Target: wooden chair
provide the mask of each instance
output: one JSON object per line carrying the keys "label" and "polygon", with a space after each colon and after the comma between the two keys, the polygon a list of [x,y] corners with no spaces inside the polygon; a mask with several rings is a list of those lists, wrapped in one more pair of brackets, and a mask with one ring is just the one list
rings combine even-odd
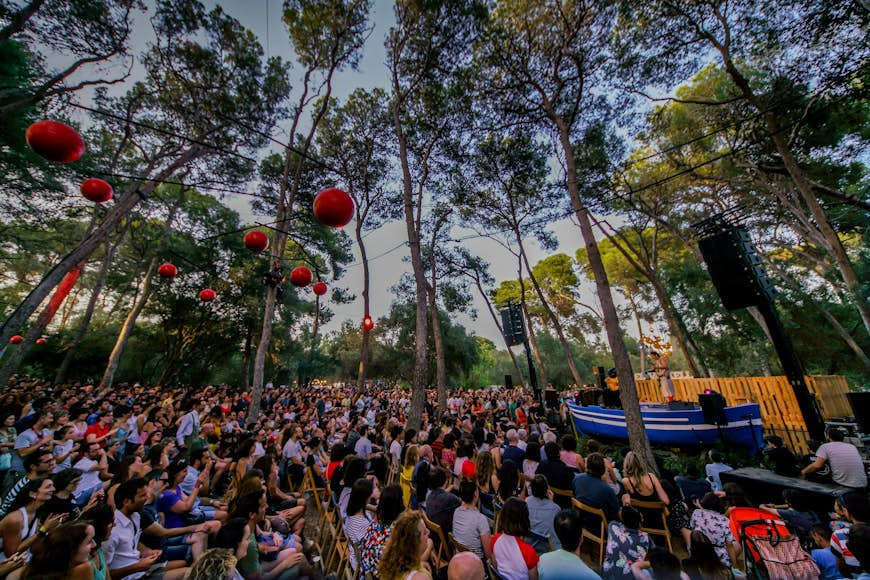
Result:
{"label": "wooden chair", "polygon": [[323,504],[325,493],[325,487],[318,488],[316,485],[315,475],[312,467],[308,466],[306,469],[303,480],[303,483],[300,489],[303,493],[310,493],[313,500],[316,504],[320,518],[324,517],[326,508]]}
{"label": "wooden chair", "polygon": [[648,515],[652,511],[658,512],[659,517],[648,519],[653,519],[656,521],[648,521],[644,518],[644,526],[640,529],[651,535],[664,537],[669,551],[673,552],[671,537],[666,517],[670,514],[666,504],[660,501],[646,501],[631,499],[631,505],[644,513]]}
{"label": "wooden chair", "polygon": [[338,528],[333,548],[330,552],[329,557],[326,561],[326,566],[325,570],[335,572],[338,578],[343,578],[346,572],[346,568],[349,567],[349,556],[350,544],[344,532],[339,517],[338,524]]}
{"label": "wooden chair", "polygon": [[433,538],[433,549],[432,558],[435,575],[439,571],[447,567],[452,556],[452,547],[448,542],[440,525],[433,522],[421,511],[421,515],[425,524]]}
{"label": "wooden chair", "polygon": [[490,580],[503,580],[503,578],[489,560],[487,558],[486,563],[486,567]]}
{"label": "wooden chair", "polygon": [[452,533],[453,532],[448,532],[448,536],[451,544],[453,548],[454,554],[462,552],[472,552],[473,550],[461,543],[456,540]]}
{"label": "wooden chair", "polygon": [[597,518],[600,523],[599,531],[597,535],[584,525],[581,536],[581,545],[584,540],[587,539],[598,544],[598,563],[599,569],[603,564],[604,555],[607,539],[607,522],[606,517],[602,509],[593,507],[583,503],[575,498],[571,500],[574,508],[581,512],[581,516],[587,513],[587,518],[591,516]]}

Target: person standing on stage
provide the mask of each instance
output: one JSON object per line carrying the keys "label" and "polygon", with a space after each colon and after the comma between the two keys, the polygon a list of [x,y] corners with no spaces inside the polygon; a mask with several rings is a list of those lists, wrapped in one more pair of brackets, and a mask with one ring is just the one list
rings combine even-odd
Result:
{"label": "person standing on stage", "polygon": [[667,360],[655,351],[653,351],[649,354],[653,364],[653,369],[659,379],[661,392],[665,401],[673,401],[675,397],[675,388],[673,382],[670,377],[670,370]]}

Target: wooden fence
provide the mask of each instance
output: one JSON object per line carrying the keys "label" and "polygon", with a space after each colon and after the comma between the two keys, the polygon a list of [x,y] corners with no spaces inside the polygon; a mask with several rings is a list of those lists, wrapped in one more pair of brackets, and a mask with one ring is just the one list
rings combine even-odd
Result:
{"label": "wooden fence", "polygon": [[[795,453],[807,453],[806,441],[809,437],[792,388],[784,376],[766,377],[741,377],[673,379],[678,400],[697,401],[699,395],[710,389],[722,394],[728,405],[752,402],[759,404],[766,433],[779,435]],[[850,389],[844,376],[806,376],[809,389],[816,397],[825,420],[837,417],[852,416],[853,412],[846,396]],[[639,380],[637,384],[640,401],[661,401],[659,382],[655,380]]]}

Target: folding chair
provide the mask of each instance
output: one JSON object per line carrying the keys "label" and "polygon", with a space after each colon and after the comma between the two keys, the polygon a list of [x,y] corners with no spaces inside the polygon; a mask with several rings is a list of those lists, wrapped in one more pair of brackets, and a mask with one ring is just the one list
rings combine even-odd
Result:
{"label": "folding chair", "polygon": [[531,529],[529,538],[531,541],[530,543],[539,554],[555,551],[555,545],[552,538],[549,534],[541,534]]}
{"label": "folding chair", "polygon": [[588,539],[599,544],[598,555],[598,564],[599,568],[603,565],[604,553],[607,540],[607,522],[606,517],[602,509],[593,507],[583,503],[575,498],[572,501],[574,508],[581,512],[581,515],[593,516],[599,520],[599,531],[597,535],[591,531],[584,525],[582,530],[581,539],[581,545],[584,540]]}
{"label": "folding chair", "polygon": [[433,545],[434,543],[432,558],[434,566],[434,570],[436,573],[442,569],[447,567],[452,556],[452,548],[447,539],[440,525],[433,522],[426,516],[425,512],[421,512],[424,523],[430,532],[430,536],[434,536]]}
{"label": "folding chair", "polygon": [[451,544],[453,548],[454,553],[467,552],[472,552],[473,550],[461,543],[456,540],[452,532],[448,532],[448,536]]}
{"label": "folding chair", "polygon": [[664,537],[669,551],[673,552],[671,537],[666,517],[670,514],[666,504],[660,501],[646,501],[631,499],[631,505],[647,514],[653,511],[657,511],[660,518],[654,518],[658,521],[648,521],[644,520],[644,526],[640,529],[652,535]]}

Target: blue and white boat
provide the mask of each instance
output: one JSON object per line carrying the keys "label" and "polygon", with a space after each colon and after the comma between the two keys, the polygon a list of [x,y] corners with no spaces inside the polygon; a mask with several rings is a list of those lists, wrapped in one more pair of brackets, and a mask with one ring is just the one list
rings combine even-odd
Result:
{"label": "blue and white boat", "polygon": [[[723,439],[726,444],[744,448],[749,453],[755,453],[763,447],[763,428],[759,405],[754,403],[725,407],[726,426],[706,423],[701,408],[682,410],[669,410],[666,405],[641,403],[641,412],[650,442],[654,444],[682,447],[710,446]],[[578,434],[598,438],[618,440],[629,440],[623,409],[606,408],[598,406],[582,406],[569,402],[568,405]]]}

